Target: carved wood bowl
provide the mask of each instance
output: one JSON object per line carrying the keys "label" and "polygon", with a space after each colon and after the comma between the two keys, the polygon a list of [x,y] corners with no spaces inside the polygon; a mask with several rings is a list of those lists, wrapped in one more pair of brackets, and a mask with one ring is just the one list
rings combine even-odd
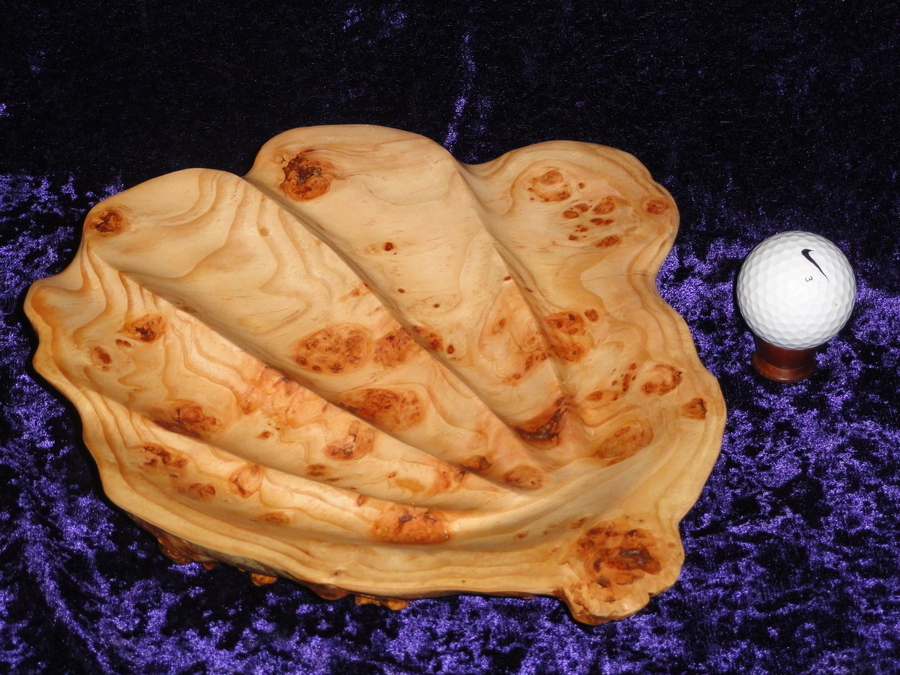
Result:
{"label": "carved wood bowl", "polygon": [[454,593],[559,596],[579,621],[591,623],[628,616],[676,580],[684,556],[676,525],[697,498],[720,448],[726,409],[716,381],[701,365],[685,322],[658,296],[654,278],[677,233],[677,206],[634,157],[617,150],[583,143],[550,142],[519,149],[483,165],[462,166],[437,144],[411,133],[367,125],[293,129],[266,143],[246,178],[208,169],[186,170],[156,178],[99,203],[87,216],[81,250],[65,272],[32,285],[25,307],[41,338],[34,366],[76,405],[108,496],[159,538],[164,551],[177,561],[225,562],[251,572],[259,584],[281,576],[303,583],[328,599],[349,594],[399,608],[406,599]]}

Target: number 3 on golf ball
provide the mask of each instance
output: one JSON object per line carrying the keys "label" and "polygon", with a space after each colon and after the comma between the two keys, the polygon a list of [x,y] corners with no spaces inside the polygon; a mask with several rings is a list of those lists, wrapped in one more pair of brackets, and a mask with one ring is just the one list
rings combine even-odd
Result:
{"label": "number 3 on golf ball", "polygon": [[843,253],[830,241],[811,232],[788,231],[768,238],[755,247],[745,260],[739,273],[736,286],[738,307],[752,332],[767,343],[786,349],[796,350],[816,347],[830,340],[847,322],[855,302],[856,280],[849,262]]}

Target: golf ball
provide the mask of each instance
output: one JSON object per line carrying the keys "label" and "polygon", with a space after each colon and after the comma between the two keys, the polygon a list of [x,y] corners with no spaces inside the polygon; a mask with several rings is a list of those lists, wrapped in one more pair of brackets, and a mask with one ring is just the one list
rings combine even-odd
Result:
{"label": "golf ball", "polygon": [[815,347],[829,341],[846,323],[854,306],[856,287],[855,275],[845,255],[830,241],[813,233],[798,231],[787,231],[766,239],[753,249],[742,265],[736,285],[738,307],[752,332],[766,342],[778,347],[795,350]]}

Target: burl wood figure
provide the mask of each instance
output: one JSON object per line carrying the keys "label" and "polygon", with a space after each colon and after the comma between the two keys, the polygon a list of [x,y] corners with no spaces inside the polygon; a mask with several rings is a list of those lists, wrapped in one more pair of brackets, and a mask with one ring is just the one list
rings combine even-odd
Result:
{"label": "burl wood figure", "polygon": [[678,215],[671,197],[633,156],[604,146],[556,141],[530,146],[477,166],[461,165],[436,143],[410,133],[367,125],[294,129],[267,142],[245,178],[214,170],[185,170],[151,180],[98,204],[87,216],[80,252],[65,272],[32,285],[25,307],[41,338],[34,367],[76,404],[107,495],[159,539],[164,551],[177,562],[228,563],[250,572],[257,584],[289,577],[332,599],[355,593],[359,601],[402,607],[411,598],[457,593],[558,596],[580,622],[594,623],[630,616],[675,581],[684,557],[676,525],[696,500],[719,452],[726,410],[716,381],[700,364],[687,326],[656,292],[655,276],[676,235]]}

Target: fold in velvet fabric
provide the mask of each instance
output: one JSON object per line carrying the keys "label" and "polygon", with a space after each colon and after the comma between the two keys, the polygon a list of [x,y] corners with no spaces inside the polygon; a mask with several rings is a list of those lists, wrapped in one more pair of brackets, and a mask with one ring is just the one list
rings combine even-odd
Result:
{"label": "fold in velvet fabric", "polygon": [[[118,8],[102,21],[75,6],[10,11],[8,18],[21,40],[3,47],[0,69],[8,86],[0,95],[0,261],[2,322],[0,442],[0,673],[385,673],[888,673],[900,670],[900,478],[900,344],[900,259],[896,84],[900,20],[888,5],[793,3],[762,9],[756,3],[729,3],[716,8],[631,2],[618,9],[525,1],[505,10],[490,2],[418,11],[401,3],[263,11],[153,3]],[[604,143],[634,152],[673,194],[682,214],[682,230],[657,279],[663,296],[688,322],[704,364],[719,378],[730,411],[721,456],[699,501],[681,525],[687,559],[679,582],[632,619],[591,628],[575,623],[558,600],[461,597],[417,600],[403,611],[321,599],[285,580],[257,589],[236,569],[173,565],[159,553],[154,541],[105,499],[73,408],[29,367],[36,340],[21,309],[24,292],[33,280],[59,272],[72,257],[89,206],[144,179],[193,164],[244,173],[257,146],[286,127],[366,121],[416,131],[443,143],[463,161],[482,162],[529,142],[565,138]],[[818,372],[808,381],[788,386],[763,381],[750,370],[751,339],[733,305],[733,282],[741,261],[757,242],[789,228],[816,231],[842,247],[857,271],[859,292],[851,322],[820,351]]]}

